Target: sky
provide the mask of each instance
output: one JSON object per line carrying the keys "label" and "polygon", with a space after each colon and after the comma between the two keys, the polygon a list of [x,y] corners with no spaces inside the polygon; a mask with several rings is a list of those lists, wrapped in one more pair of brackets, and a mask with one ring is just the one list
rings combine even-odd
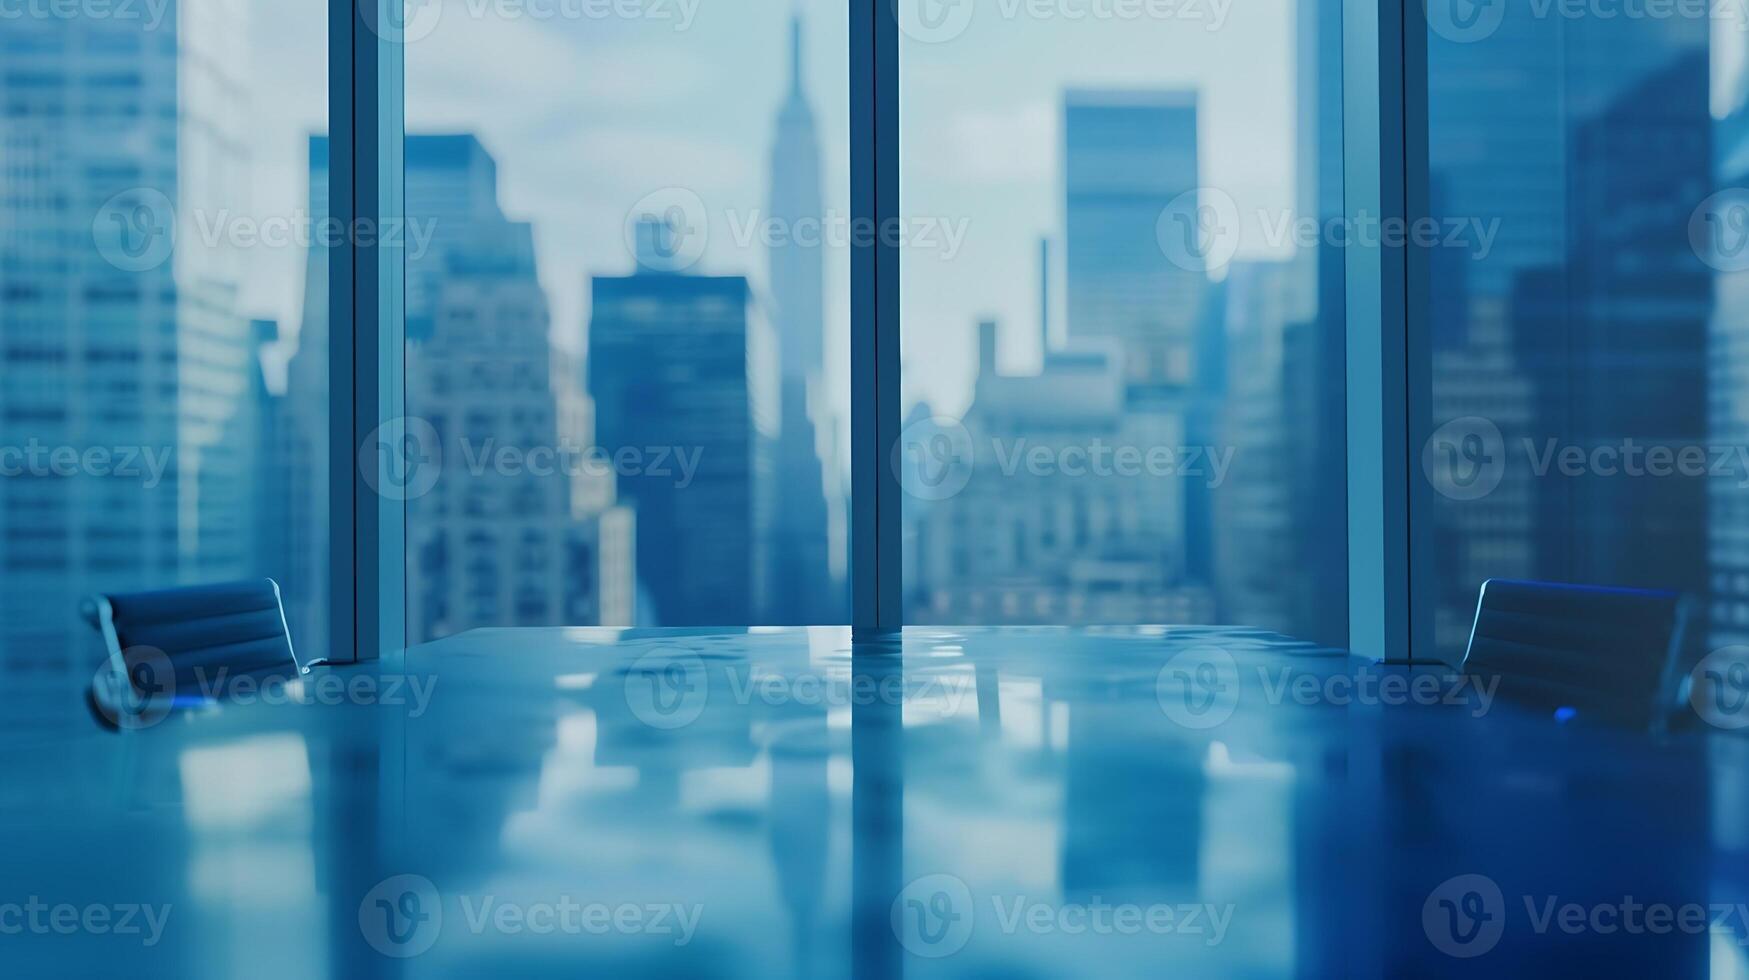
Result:
{"label": "sky", "polygon": [[[552,304],[554,341],[575,352],[584,344],[589,276],[630,272],[624,218],[646,194],[677,187],[695,192],[709,217],[709,241],[694,273],[750,276],[763,289],[766,247],[744,235],[768,208],[768,156],[788,73],[788,22],[793,8],[806,19],[806,80],[821,135],[828,215],[848,217],[848,27],[845,1],[612,0],[635,17],[599,16],[615,8],[606,0],[421,0],[407,52],[407,125],[412,132],[472,131],[499,162],[501,200],[510,217],[534,224],[541,278]],[[1118,17],[1110,0],[973,0],[969,21],[950,22],[947,36],[908,15],[901,49],[902,211],[933,234],[905,252],[902,310],[905,399],[954,414],[966,408],[976,364],[974,323],[992,315],[1004,323],[1004,368],[1023,372],[1037,365],[1037,239],[1061,229],[1060,100],[1067,86],[1195,88],[1201,96],[1199,147],[1203,184],[1227,191],[1249,211],[1291,208],[1294,159],[1294,0],[1176,0],[1174,19]],[[325,124],[324,24],[303,5],[251,4],[255,212],[290,215],[305,207],[305,139]],[[255,257],[245,295],[251,313],[274,315],[295,326],[301,305],[303,255],[282,250]],[[848,409],[848,249],[836,246],[827,257],[827,386]],[[1246,241],[1239,257],[1261,257],[1268,243]],[[947,248],[949,231],[964,233],[956,253]],[[1060,263],[1052,294],[1063,297]]]}

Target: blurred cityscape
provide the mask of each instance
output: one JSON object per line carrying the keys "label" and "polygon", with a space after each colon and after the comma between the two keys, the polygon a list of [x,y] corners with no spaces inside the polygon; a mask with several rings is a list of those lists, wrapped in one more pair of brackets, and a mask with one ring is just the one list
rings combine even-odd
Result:
{"label": "blurred cityscape", "polygon": [[[504,211],[498,160],[474,132],[410,132],[405,141],[405,210],[433,234],[406,256],[406,396],[415,454],[441,459],[441,474],[407,504],[408,635],[414,643],[481,626],[832,624],[848,618],[847,491],[840,396],[826,381],[826,245],[771,245],[763,282],[752,267],[706,275],[684,260],[687,214],[633,208],[625,267],[589,270],[587,344],[580,357],[556,347],[531,224]],[[289,326],[244,308],[237,243],[195,233],[193,218],[245,200],[247,98],[231,3],[185,0],[154,33],[115,19],[0,20],[0,447],[70,449],[77,466],[20,466],[0,480],[0,656],[9,675],[89,671],[76,601],[86,593],[270,575],[282,583],[294,637],[326,636],[329,276],[324,249],[308,250],[296,352],[280,377],[265,357]],[[967,323],[980,352],[971,408],[943,422],[926,403],[910,408],[907,432],[958,429],[979,454],[960,489],[905,500],[906,621],[937,624],[1240,623],[1340,645],[1347,629],[1345,254],[1337,243],[1195,267],[1161,247],[1161,227],[1202,227],[1201,93],[1180,87],[1065,87],[1059,104],[1061,229],[1039,228],[1038,267],[1012,270],[1016,288],[1036,289],[1042,365],[1034,374],[1002,371],[996,321]],[[1749,430],[1749,279],[1708,266],[1690,243],[1690,217],[1713,190],[1749,180],[1749,110],[1740,84],[1719,103],[1708,21],[1675,17],[1652,25],[1510,15],[1487,44],[1430,40],[1430,214],[1501,219],[1491,254],[1429,249],[1426,343],[1411,354],[1411,438],[1473,416],[1499,427],[1502,444],[1744,446]],[[1737,480],[1550,478],[1509,466],[1498,490],[1476,499],[1418,495],[1415,600],[1447,653],[1460,652],[1482,579],[1513,576],[1682,589],[1707,598],[1717,642],[1749,639],[1749,509]],[[1340,4],[1300,2],[1295,22],[1295,210],[1321,220],[1343,214]],[[799,18],[788,41],[790,85],[774,99],[767,208],[787,225],[826,218],[820,129],[801,68],[807,55]],[[1194,476],[1081,478],[1003,470],[985,448],[1199,447],[1210,455]],[[308,210],[327,214],[329,146],[309,138]],[[503,448],[582,454],[548,474],[496,462]],[[131,450],[134,471],[90,464],[89,450]],[[1058,262],[1068,322],[1051,322]]]}

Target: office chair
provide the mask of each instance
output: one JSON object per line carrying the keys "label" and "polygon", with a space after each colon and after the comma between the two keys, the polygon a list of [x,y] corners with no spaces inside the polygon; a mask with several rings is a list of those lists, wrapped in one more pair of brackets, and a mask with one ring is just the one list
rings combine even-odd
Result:
{"label": "office chair", "polygon": [[87,704],[99,724],[108,729],[148,727],[174,710],[213,703],[227,679],[247,675],[258,679],[279,672],[289,679],[325,662],[300,663],[292,645],[277,584],[269,578],[248,581],[123,595],[95,595],[82,602],[81,615],[101,634],[107,650],[107,669],[100,670],[87,691]]}
{"label": "office chair", "polygon": [[1462,671],[1483,679],[1498,677],[1500,696],[1529,706],[1550,710],[1562,718],[1579,717],[1638,728],[1660,728],[1675,706],[1684,653],[1688,603],[1679,593],[1489,579],[1482,587]]}

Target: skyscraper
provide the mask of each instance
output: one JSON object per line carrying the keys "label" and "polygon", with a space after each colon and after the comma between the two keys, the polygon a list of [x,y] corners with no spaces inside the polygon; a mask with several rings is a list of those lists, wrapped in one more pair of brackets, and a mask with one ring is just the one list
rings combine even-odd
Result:
{"label": "skyscraper", "polygon": [[[1679,83],[1665,76],[1660,103],[1635,92],[1708,43],[1706,18],[1618,19],[1543,17],[1509,6],[1498,29],[1482,43],[1459,43],[1432,36],[1429,47],[1431,212],[1438,217],[1494,222],[1497,233],[1487,254],[1432,249],[1427,318],[1431,334],[1426,372],[1411,382],[1430,388],[1430,431],[1452,420],[1480,416],[1501,430],[1507,465],[1500,487],[1476,500],[1455,500],[1429,493],[1419,552],[1427,557],[1417,593],[1434,618],[1439,654],[1460,657],[1481,582],[1488,577],[1539,577],[1607,584],[1699,582],[1694,574],[1645,579],[1656,567],[1633,557],[1654,544],[1644,525],[1629,517],[1585,516],[1579,496],[1623,506],[1638,492],[1618,480],[1535,474],[1524,447],[1621,445],[1624,439],[1697,439],[1697,424],[1625,419],[1583,393],[1616,387],[1622,405],[1684,371],[1649,366],[1659,332],[1699,365],[1706,301],[1678,266],[1690,253],[1677,232],[1704,194],[1682,203],[1709,154],[1693,140],[1705,138],[1708,93],[1704,70]],[[1629,266],[1660,270],[1657,286]],[[1699,386],[1674,397],[1703,397]]]}
{"label": "skyscraper", "polygon": [[632,514],[616,505],[613,466],[592,451],[591,409],[568,358],[551,346],[548,300],[538,278],[532,226],[506,218],[498,202],[497,165],[472,134],[407,136],[407,212],[412,220],[433,222],[428,254],[408,256],[410,333],[416,287],[428,336],[409,341],[406,361],[408,413],[429,423],[440,444],[442,474],[429,493],[408,500],[408,632],[415,643],[482,626],[631,625],[635,587]]}
{"label": "skyscraper", "polygon": [[[498,202],[497,163],[472,134],[411,134],[405,137],[409,340],[405,360],[407,414],[431,425],[441,470],[432,488],[407,500],[407,616],[409,640],[417,643],[475,627],[514,625],[629,625],[633,614],[635,521],[629,510],[617,506],[611,466],[591,457],[591,408],[568,358],[551,346],[547,298],[538,280],[531,225],[508,220]],[[287,412],[295,421],[283,452],[309,463],[295,468],[284,492],[326,520],[327,494],[326,425],[327,267],[323,249],[311,250],[304,323],[288,375]],[[289,579],[319,581],[326,566],[326,536],[304,536],[297,559],[283,572]],[[328,210],[327,139],[311,138],[311,212],[319,217]],[[322,625],[319,607],[307,614],[313,628]],[[511,450],[513,463],[503,465],[499,450]],[[302,613],[288,600],[288,618]]]}
{"label": "skyscraper", "polygon": [[[1734,470],[1709,482],[1707,530],[1710,612],[1709,648],[1749,643],[1749,499],[1742,482],[1749,474]],[[1710,322],[1707,363],[1709,374],[1708,440],[1714,446],[1749,446],[1749,271],[1729,271],[1714,276],[1715,305]],[[1715,185],[1720,188],[1749,188],[1749,89],[1740,88],[1731,104],[1729,113],[1715,128]],[[1738,238],[1725,244],[1743,248],[1746,240]],[[1739,38],[1738,45],[1749,49],[1749,42]],[[1741,82],[1749,85],[1749,74]]]}
{"label": "skyscraper", "polygon": [[[772,318],[781,368],[779,429],[775,452],[777,505],[769,544],[772,578],[769,604],[760,620],[774,625],[840,622],[844,617],[843,584],[833,580],[829,559],[832,530],[843,522],[830,520],[829,510],[843,507],[835,457],[822,453],[822,437],[836,434],[836,420],[824,392],[825,243],[789,233],[769,249]],[[799,16],[792,21],[790,87],[779,114],[771,158],[770,212],[773,220],[786,229],[804,229],[825,220],[819,142],[804,82],[803,25]]]}
{"label": "skyscraper", "polygon": [[[0,99],[7,107],[0,134],[0,360],[8,382],[0,390],[0,446],[109,452],[116,469],[33,467],[0,481],[0,561],[7,587],[0,598],[0,669],[10,681],[68,673],[88,676],[97,657],[76,605],[86,593],[239,577],[251,571],[249,457],[232,439],[253,435],[235,420],[252,393],[255,348],[249,322],[237,309],[243,264],[236,247],[197,234],[200,218],[243,206],[248,161],[243,147],[247,96],[236,38],[245,35],[239,7],[219,0],[188,0],[170,7],[162,24],[98,15],[0,18]],[[122,453],[134,461],[163,460],[162,475],[121,473]]]}
{"label": "skyscraper", "polygon": [[[1068,324],[1068,338],[1113,338],[1123,342],[1125,383],[1131,386],[1182,389],[1190,384],[1196,369],[1196,334],[1208,292],[1207,274],[1173,264],[1159,243],[1161,216],[1199,186],[1197,94],[1186,91],[1071,90],[1065,95],[1063,116]],[[1194,223],[1200,217],[1192,206],[1183,216]]]}
{"label": "skyscraper", "polygon": [[670,626],[733,626],[760,622],[770,578],[767,542],[774,517],[774,449],[778,424],[777,351],[768,325],[745,278],[663,273],[641,263],[634,275],[593,277],[586,387],[597,408],[597,437],[607,453],[633,452],[652,465],[659,455],[663,463],[620,475],[620,493],[637,508],[637,564],[640,585],[656,606],[637,610],[638,621]]}
{"label": "skyscraper", "polygon": [[[1538,436],[1578,446],[1587,452],[1629,445],[1677,447],[1702,445],[1707,429],[1707,323],[1712,300],[1711,274],[1689,243],[1690,217],[1710,192],[1712,154],[1708,55],[1703,32],[1688,49],[1667,52],[1668,61],[1637,79],[1595,115],[1575,121],[1568,158],[1567,253],[1559,274],[1526,275],[1528,280],[1556,293],[1525,305],[1554,316],[1527,313],[1515,323],[1515,346],[1535,385]],[[1538,575],[1555,580],[1699,591],[1706,587],[1705,481],[1698,476],[1639,479],[1598,472],[1578,477],[1551,476],[1538,480]]]}
{"label": "skyscraper", "polygon": [[[632,514],[614,504],[614,473],[607,460],[590,456],[590,409],[568,360],[549,343],[549,311],[533,265],[532,229],[524,223],[507,223],[496,229],[475,226],[473,241],[447,251],[429,341],[410,346],[407,357],[409,411],[429,422],[441,445],[441,475],[429,493],[408,500],[408,623],[412,641],[424,641],[483,626],[632,625],[634,591]],[[420,145],[409,138],[410,157]]]}

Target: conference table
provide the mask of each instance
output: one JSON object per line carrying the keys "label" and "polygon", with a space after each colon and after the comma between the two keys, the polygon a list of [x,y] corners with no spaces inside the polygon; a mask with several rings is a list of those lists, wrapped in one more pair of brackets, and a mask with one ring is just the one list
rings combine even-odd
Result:
{"label": "conference table", "polygon": [[473,631],[356,666],[317,669],[290,682],[228,688],[220,701],[100,730],[71,686],[31,693],[31,724],[0,723],[6,765],[0,805],[0,975],[179,977],[1434,977],[1478,974],[1698,978],[1749,976],[1749,745],[1741,734],[1692,722],[1633,732],[1514,706],[1501,689],[1438,667],[1390,667],[1255,629],[1164,627],[933,629],[864,637],[834,627],[737,630],[506,629]]}

